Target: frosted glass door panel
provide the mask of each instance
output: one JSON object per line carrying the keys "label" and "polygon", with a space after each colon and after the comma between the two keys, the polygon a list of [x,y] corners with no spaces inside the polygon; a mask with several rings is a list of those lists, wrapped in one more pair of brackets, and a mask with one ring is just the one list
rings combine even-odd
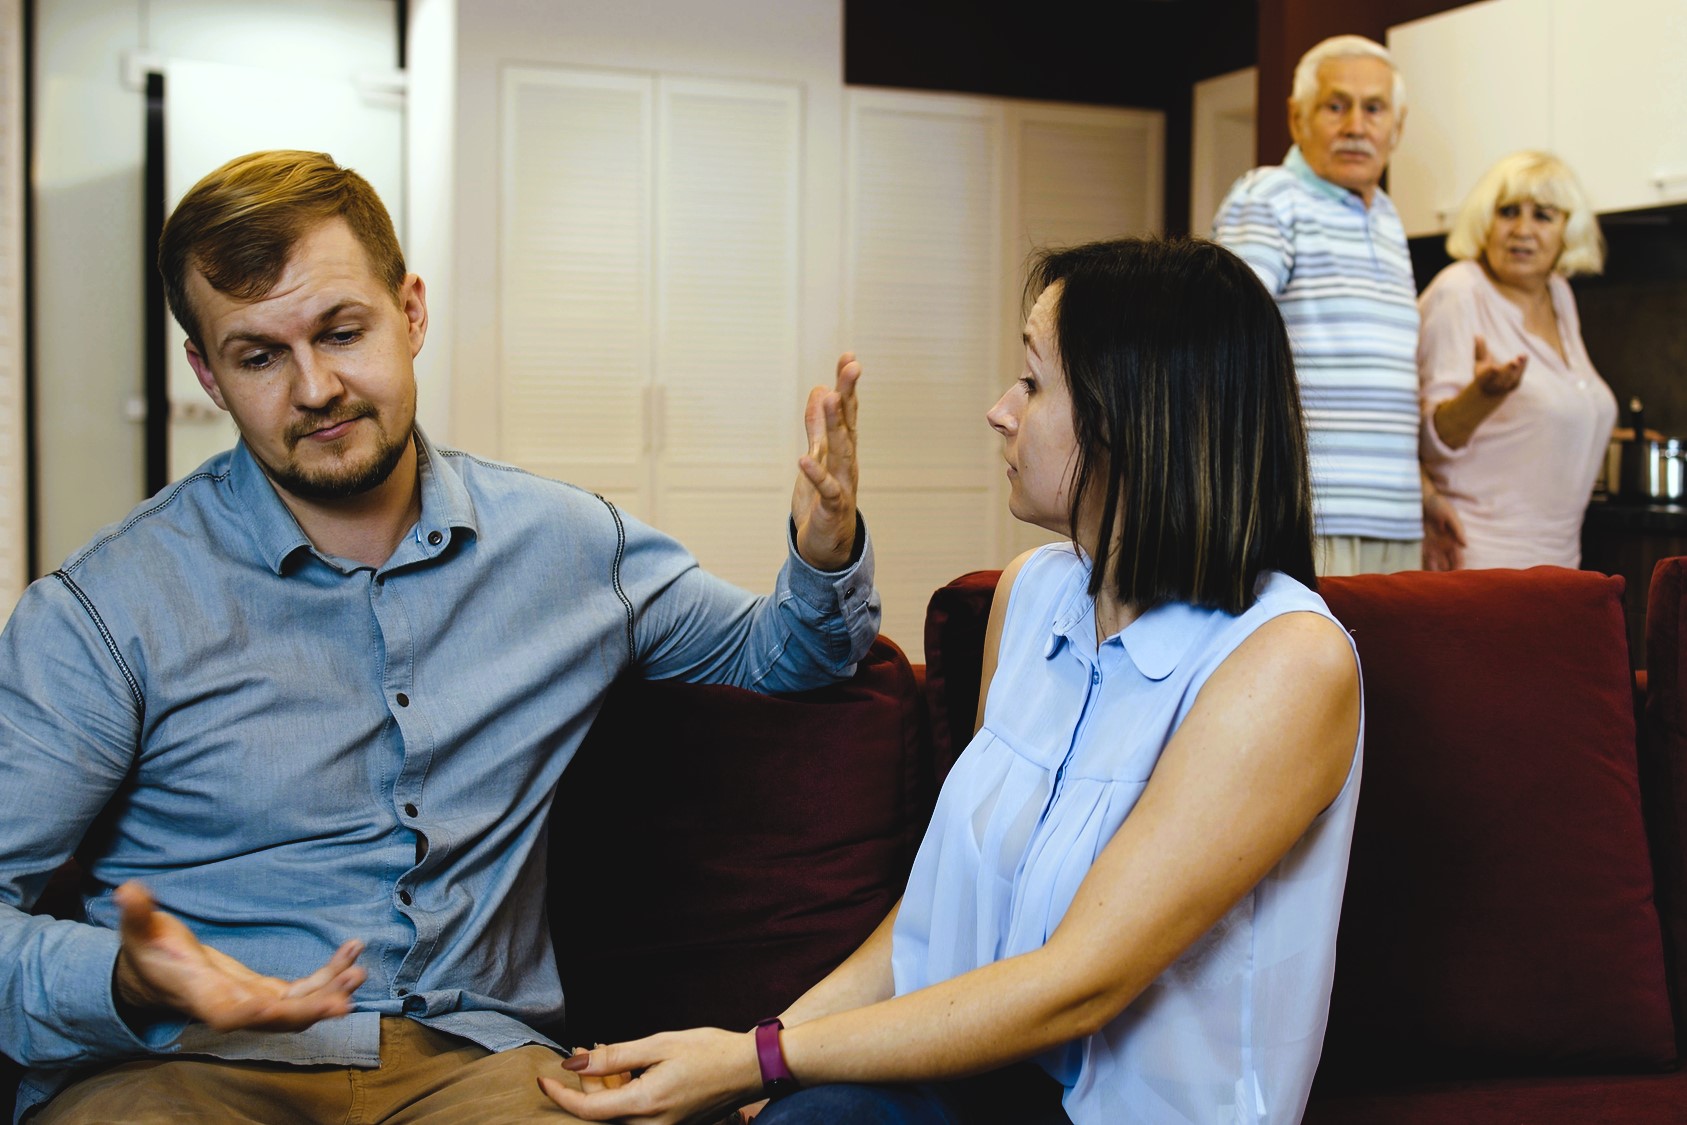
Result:
{"label": "frosted glass door panel", "polygon": [[650,517],[649,462],[656,404],[649,390],[652,372],[651,320],[652,94],[648,78],[599,73],[515,68],[505,72],[500,293],[500,456],[535,472],[602,492],[645,519]]}

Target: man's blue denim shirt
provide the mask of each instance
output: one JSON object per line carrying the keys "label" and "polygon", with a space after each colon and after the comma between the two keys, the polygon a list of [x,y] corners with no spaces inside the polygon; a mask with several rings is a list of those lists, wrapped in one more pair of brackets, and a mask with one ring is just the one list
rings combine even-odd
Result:
{"label": "man's blue denim shirt", "polygon": [[[624,672],[781,691],[805,689],[851,673],[879,629],[870,543],[845,572],[818,573],[791,551],[772,596],[754,597],[704,573],[681,546],[582,490],[430,445],[419,433],[422,514],[414,530],[378,569],[316,552],[242,444],[147,502],[25,593],[0,638],[0,1048],[34,1069],[20,1094],[20,1113],[86,1066],[155,1052],[362,1066],[378,1063],[380,1015],[404,1014],[496,1050],[547,1040],[533,1029],[556,1024],[564,1009],[546,924],[544,836],[554,790],[614,679]],[[157,1023],[137,1036],[115,1011],[110,984],[118,944],[112,888],[136,878],[204,940],[262,973],[292,979],[316,970],[349,937],[367,942],[354,1014],[296,1033],[215,1033],[199,1024]],[[89,925],[23,914],[87,833],[81,854],[97,890],[85,900]]]}

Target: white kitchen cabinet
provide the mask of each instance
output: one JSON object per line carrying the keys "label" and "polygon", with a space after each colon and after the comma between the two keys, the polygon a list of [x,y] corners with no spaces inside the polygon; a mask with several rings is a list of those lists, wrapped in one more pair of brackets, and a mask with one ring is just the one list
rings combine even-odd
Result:
{"label": "white kitchen cabinet", "polygon": [[1575,169],[1596,211],[1616,211],[1687,202],[1687,0],[1553,0],[1554,150]]}
{"label": "white kitchen cabinet", "polygon": [[1406,85],[1407,110],[1400,143],[1389,166],[1388,188],[1409,237],[1446,231],[1460,203],[1484,171],[1503,155],[1521,148],[1553,146],[1551,5],[1545,0],[1488,0],[1389,29],[1387,43]]}
{"label": "white kitchen cabinet", "polygon": [[1408,113],[1402,142],[1390,166],[1389,187],[1410,236],[1445,232],[1465,196],[1494,160],[1522,148],[1545,149],[1563,158],[1580,176],[1593,207],[1602,213],[1687,201],[1687,0],[1488,0],[1389,29],[1387,43],[1407,83]]}

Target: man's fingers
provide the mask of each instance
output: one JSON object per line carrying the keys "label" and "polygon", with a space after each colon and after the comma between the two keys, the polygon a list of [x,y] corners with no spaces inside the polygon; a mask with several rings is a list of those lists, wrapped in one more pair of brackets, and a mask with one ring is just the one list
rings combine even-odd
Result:
{"label": "man's fingers", "polygon": [[1489,361],[1489,354],[1485,340],[1479,333],[1474,338],[1474,354],[1475,362],[1480,365]]}
{"label": "man's fingers", "polygon": [[[352,969],[354,963],[363,950],[363,943],[354,939],[342,944],[325,964],[314,972],[293,982],[284,993],[289,997],[300,997],[321,989],[340,990],[340,983]],[[359,968],[358,975],[364,972]]]}
{"label": "man's fingers", "polygon": [[144,885],[132,880],[121,884],[114,892],[113,897],[120,910],[120,932],[127,940],[144,941],[152,937],[156,915],[154,899]]}

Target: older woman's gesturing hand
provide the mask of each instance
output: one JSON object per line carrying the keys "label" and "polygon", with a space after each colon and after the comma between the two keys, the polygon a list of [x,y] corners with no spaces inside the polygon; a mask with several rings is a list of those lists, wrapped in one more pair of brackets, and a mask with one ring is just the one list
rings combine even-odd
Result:
{"label": "older woman's gesturing hand", "polygon": [[811,390],[804,415],[809,448],[799,460],[799,472],[792,498],[792,517],[795,525],[797,549],[806,562],[820,570],[841,570],[851,561],[856,535],[856,490],[858,475],[856,456],[856,385],[862,370],[851,352],[838,358],[835,387],[830,390],[818,385]]}
{"label": "older woman's gesturing hand", "polygon": [[1483,336],[1477,335],[1475,339],[1474,371],[1473,382],[1483,394],[1496,398],[1502,398],[1516,389],[1520,383],[1527,365],[1528,356],[1521,354],[1502,363],[1491,357]]}
{"label": "older woman's gesturing hand", "polygon": [[[577,1091],[556,1078],[542,1077],[537,1081],[545,1094],[566,1111],[586,1120],[614,1120],[636,1125],[677,1125],[688,1122],[712,1122],[760,1096],[761,1080],[753,1034],[706,1028],[660,1034],[640,1040],[594,1048],[590,1053],[578,1050],[562,1066],[580,1076],[585,1089]],[[638,1075],[616,1087],[588,1081],[630,1073]]]}

